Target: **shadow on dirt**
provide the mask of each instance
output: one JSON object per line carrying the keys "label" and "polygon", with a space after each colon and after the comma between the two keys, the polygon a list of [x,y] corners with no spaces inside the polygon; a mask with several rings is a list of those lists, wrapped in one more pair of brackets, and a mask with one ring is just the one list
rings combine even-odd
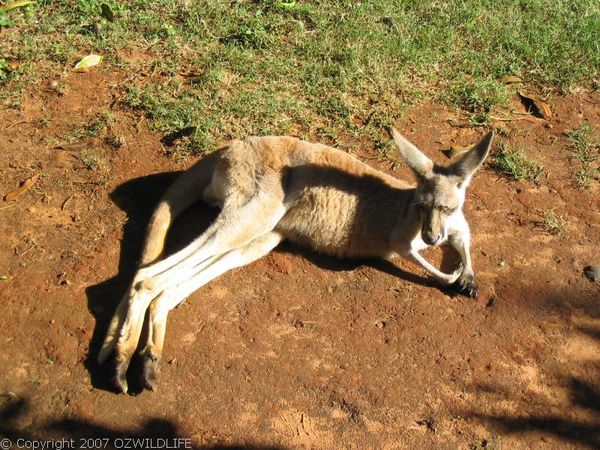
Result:
{"label": "shadow on dirt", "polygon": [[[88,308],[95,317],[96,324],[90,344],[88,355],[85,365],[90,373],[93,386],[99,389],[116,391],[110,382],[111,364],[101,367],[97,364],[96,359],[111,318],[120,300],[128,288],[134,273],[140,253],[147,224],[155,207],[163,194],[181,172],[175,172],[151,175],[131,180],[121,185],[111,193],[111,199],[128,215],[124,228],[117,276],[85,289],[88,299]],[[453,288],[442,288],[435,280],[419,276],[401,269],[392,263],[380,260],[344,260],[317,254],[309,250],[284,242],[276,251],[301,255],[319,268],[336,271],[348,271],[366,265],[409,282],[439,289],[447,295],[457,295]],[[204,231],[215,218],[218,210],[200,202],[182,214],[171,227],[166,244],[166,254],[172,253],[180,249]],[[444,247],[442,261],[442,270],[449,272],[458,264],[455,252]],[[129,379],[130,390],[133,394],[141,392],[141,383],[136,379]],[[140,373],[138,362],[134,357],[130,373]],[[144,329],[141,342],[143,342],[146,331]]]}
{"label": "shadow on dirt", "polygon": [[[595,448],[600,448],[600,420],[589,422],[584,422],[553,414],[527,414],[511,416],[489,415],[475,413],[464,416],[476,418],[496,427],[503,433],[515,433],[531,431],[536,431],[556,436],[566,441]],[[570,386],[573,405],[583,408],[592,409],[594,415],[600,415],[599,390],[595,387],[578,379],[570,379]]]}
{"label": "shadow on dirt", "polygon": [[[63,441],[62,448],[151,448],[155,446],[163,448],[175,448],[199,450],[285,450],[282,446],[254,444],[213,444],[194,446],[189,437],[182,436],[174,423],[163,419],[155,419],[147,420],[140,428],[132,429],[115,430],[107,427],[82,420],[74,419],[64,419],[39,426],[38,429],[45,430],[37,434],[25,431],[18,425],[20,418],[28,413],[29,407],[27,399],[11,400],[0,409],[0,437],[9,439],[15,447],[37,448],[32,445],[40,446],[44,443],[51,448],[60,448],[56,445]],[[2,448],[9,448],[3,442]]]}
{"label": "shadow on dirt", "polygon": [[[368,266],[385,273],[394,276],[411,283],[417,284],[431,288],[436,288],[448,295],[452,296],[457,295],[456,291],[451,287],[442,287],[435,279],[422,277],[411,272],[405,271],[392,262],[378,259],[340,259],[319,254],[306,248],[300,247],[291,243],[285,242],[277,248],[277,252],[299,255],[306,259],[319,268],[332,271],[351,271],[363,266]],[[441,265],[443,271],[450,272],[453,268],[457,267],[458,261],[453,251],[446,247],[442,248],[443,253]]]}
{"label": "shadow on dirt", "polygon": [[115,389],[109,383],[108,368],[99,367],[95,359],[98,353],[110,319],[118,303],[129,285],[134,274],[142,243],[146,225],[155,207],[163,193],[176,178],[178,173],[165,173],[143,177],[126,182],[120,186],[111,193],[111,199],[123,210],[127,213],[127,220],[124,227],[118,271],[116,276],[86,289],[88,300],[88,308],[95,317],[96,324],[91,341],[87,359],[84,364],[90,373],[93,386],[100,389],[111,390]]}
{"label": "shadow on dirt", "polygon": [[[549,410],[549,405],[530,401],[531,412],[514,415],[505,415],[483,414],[475,412],[463,413],[463,417],[473,417],[495,427],[501,432],[509,434],[532,431],[536,431],[555,436],[569,442],[596,449],[600,447],[600,385],[596,379],[592,382],[586,381],[568,374],[557,377],[563,380],[559,383],[566,387],[571,405],[562,415],[555,413],[541,414],[537,411]],[[483,383],[477,386],[481,395],[490,395],[495,396],[497,401],[510,399],[511,394],[495,387]],[[600,340],[600,328],[578,327],[579,331]],[[600,361],[587,362],[591,373],[597,373],[600,369]],[[578,418],[582,415],[576,413],[583,410],[591,420],[583,421]],[[565,370],[571,370],[567,366]]]}

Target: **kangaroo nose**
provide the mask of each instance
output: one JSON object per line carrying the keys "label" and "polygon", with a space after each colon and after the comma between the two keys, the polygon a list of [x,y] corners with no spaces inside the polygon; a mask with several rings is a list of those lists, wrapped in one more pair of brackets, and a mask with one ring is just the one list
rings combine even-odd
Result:
{"label": "kangaroo nose", "polygon": [[423,237],[423,241],[428,245],[434,245],[440,241],[442,237],[440,234],[436,235],[432,233],[424,233]]}

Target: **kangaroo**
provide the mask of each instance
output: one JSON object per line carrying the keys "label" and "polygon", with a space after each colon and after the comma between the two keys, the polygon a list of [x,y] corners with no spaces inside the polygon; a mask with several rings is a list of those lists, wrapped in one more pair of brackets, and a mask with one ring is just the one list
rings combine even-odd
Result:
{"label": "kangaroo", "polygon": [[[132,356],[139,344],[142,328],[147,317],[148,335],[140,353],[142,360],[141,382],[144,388],[154,390],[164,339],[168,313],[196,290],[228,270],[246,265],[265,255],[286,239],[324,254],[340,257],[372,257],[388,259],[402,256],[420,265],[443,285],[453,285],[466,296],[476,296],[478,292],[470,255],[470,230],[462,211],[466,189],[474,173],[487,156],[493,136],[491,131],[476,145],[446,168],[436,165],[396,130],[391,130],[399,156],[417,175],[418,182],[416,187],[380,171],[337,149],[291,137],[253,137],[235,141],[200,160],[180,176],[164,195],[154,212],[149,224],[138,271],[114,314],[98,356],[99,365],[105,363],[114,351],[113,382],[122,393],[128,392],[127,372]],[[190,244],[166,258],[162,257],[167,232],[174,219],[183,211],[201,199],[221,210],[213,224]],[[447,242],[457,251],[462,263],[452,274],[442,273],[418,253],[428,247]]]}

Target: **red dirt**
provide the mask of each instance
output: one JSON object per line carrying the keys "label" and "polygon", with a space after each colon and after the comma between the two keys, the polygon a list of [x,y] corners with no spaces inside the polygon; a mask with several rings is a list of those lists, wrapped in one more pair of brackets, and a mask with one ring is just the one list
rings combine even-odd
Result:
{"label": "red dirt", "polygon": [[[288,245],[252,265],[226,274],[195,294],[171,314],[158,391],[133,396],[115,394],[107,382],[107,371],[93,362],[107,322],[131,278],[146,221],[159,196],[174,178],[171,173],[191,164],[165,156],[159,134],[150,132],[142,116],[118,106],[120,73],[93,73],[69,75],[64,92],[53,90],[47,80],[29,91],[19,110],[0,111],[3,150],[0,156],[0,194],[5,195],[29,176],[41,175],[35,186],[12,202],[0,202],[0,277],[0,334],[0,433],[12,439],[60,439],[106,437],[117,447],[116,439],[148,436],[189,438],[195,448],[251,447],[262,448],[575,448],[600,446],[600,286],[582,276],[585,265],[600,263],[600,209],[598,182],[586,190],[573,187],[576,168],[565,132],[587,121],[600,134],[600,94],[577,93],[552,100],[554,115],[548,120],[502,122],[509,135],[496,141],[522,147],[546,169],[539,184],[509,181],[486,164],[470,186],[466,211],[473,233],[473,259],[482,292],[476,300],[448,295],[411,263],[346,262],[321,257]],[[397,127],[441,163],[445,158],[435,149],[474,142],[482,130],[465,127],[455,111],[426,103],[409,109]],[[215,214],[207,207],[197,207],[177,222],[173,246],[180,245]],[[69,139],[81,147],[64,147],[74,127],[83,128],[96,113],[112,112],[115,122],[98,136]],[[554,236],[543,229],[543,215],[552,210],[564,219],[563,233]],[[92,171],[78,157],[82,146],[97,159]],[[123,146],[111,147],[105,137],[122,136]],[[443,251],[435,250],[427,255],[440,262]],[[399,166],[397,176],[409,176],[406,168]],[[369,161],[387,171],[391,164]],[[374,156],[367,150],[356,153],[363,158]]]}

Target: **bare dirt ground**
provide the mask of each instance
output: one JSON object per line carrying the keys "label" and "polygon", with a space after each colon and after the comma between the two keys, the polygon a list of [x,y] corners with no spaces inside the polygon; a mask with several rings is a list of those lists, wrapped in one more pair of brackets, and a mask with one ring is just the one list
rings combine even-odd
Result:
{"label": "bare dirt ground", "polygon": [[[51,88],[49,79],[31,88],[20,109],[1,111],[0,193],[4,195],[29,176],[40,174],[37,183],[17,200],[0,203],[0,395],[0,434],[12,439],[110,438],[109,448],[117,439],[139,437],[189,437],[194,448],[563,448],[600,447],[600,286],[582,276],[585,265],[600,263],[600,205],[597,181],[586,191],[572,185],[576,168],[565,132],[586,121],[600,133],[600,94],[576,93],[552,100],[552,118],[504,122],[509,135],[496,141],[523,147],[546,169],[539,183],[509,181],[486,164],[471,184],[466,211],[473,233],[473,258],[481,289],[478,299],[451,296],[410,263],[347,262],[324,258],[288,245],[252,265],[226,274],[195,294],[171,314],[158,391],[119,396],[109,387],[107,371],[94,362],[108,320],[131,278],[146,222],[160,194],[189,162],[165,156],[160,134],[150,132],[142,115],[119,106],[121,73],[87,73],[68,76],[61,92]],[[426,103],[409,109],[398,127],[439,162],[445,161],[440,148],[471,143],[484,131],[467,127],[455,111]],[[215,212],[200,205],[176,223],[172,246],[180,245],[213,217]],[[98,114],[111,110],[115,122],[98,136],[78,135],[73,127],[84,128]],[[564,219],[562,234],[554,235],[544,230],[542,215],[552,210]],[[354,153],[386,171],[390,161],[378,162],[368,147]],[[435,250],[427,255],[439,262],[443,251]],[[399,166],[397,176],[408,176],[408,169]]]}

